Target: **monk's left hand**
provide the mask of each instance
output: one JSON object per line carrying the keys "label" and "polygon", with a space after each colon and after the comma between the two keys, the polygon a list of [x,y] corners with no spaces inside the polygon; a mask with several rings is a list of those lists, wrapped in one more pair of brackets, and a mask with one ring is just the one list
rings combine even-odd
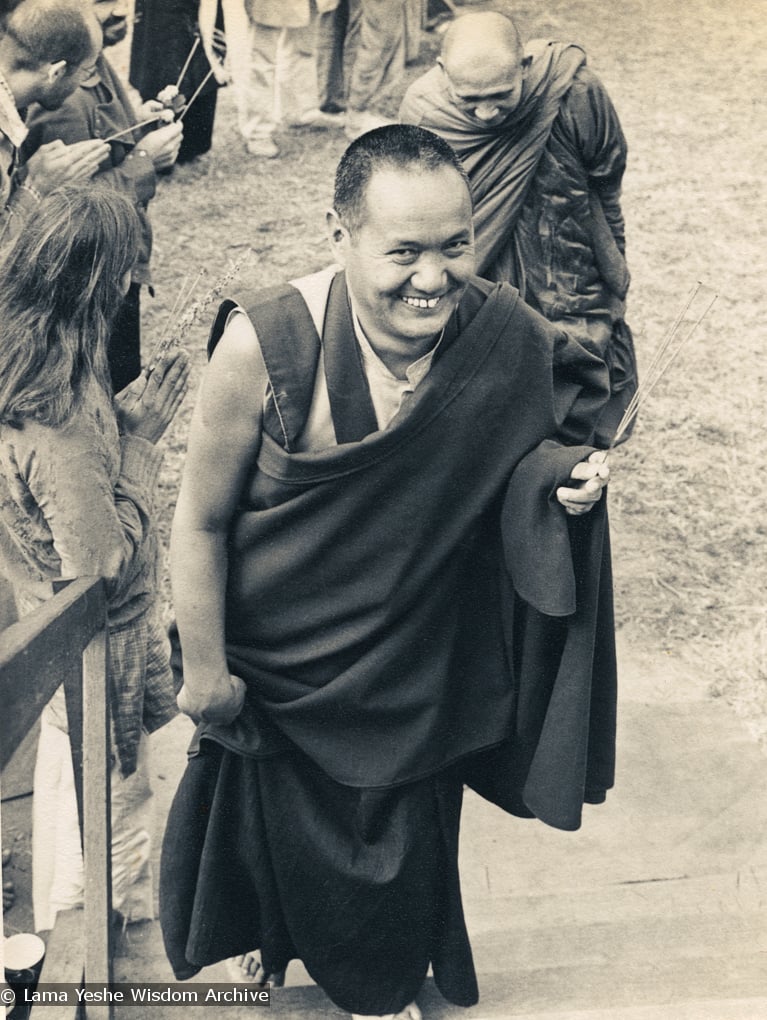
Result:
{"label": "monk's left hand", "polygon": [[580,484],[570,487],[561,486],[556,491],[557,499],[568,514],[578,516],[589,512],[602,497],[602,491],[609,481],[609,470],[606,451],[599,450],[592,453],[587,460],[576,464],[569,477]]}

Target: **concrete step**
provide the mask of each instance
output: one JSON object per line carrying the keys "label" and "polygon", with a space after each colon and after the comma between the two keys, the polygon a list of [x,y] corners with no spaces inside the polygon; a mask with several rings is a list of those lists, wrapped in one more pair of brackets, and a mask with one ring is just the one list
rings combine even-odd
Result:
{"label": "concrete step", "polygon": [[[684,962],[715,957],[730,961],[762,956],[762,962],[756,976],[763,983],[767,974],[767,911],[737,915],[716,915],[681,918],[670,916],[649,916],[613,923],[518,929],[510,917],[510,928],[475,934],[472,940],[477,965],[483,974],[508,972],[513,983],[515,973],[542,970],[555,964],[556,968],[609,966],[622,968],[643,967],[653,969],[670,961]],[[767,985],[761,988],[767,995]]]}
{"label": "concrete step", "polygon": [[[683,1020],[735,1020],[767,1017],[767,909],[758,896],[767,875],[755,873],[740,891],[731,875],[633,887],[615,887],[586,894],[490,898],[485,906],[475,899],[468,918],[480,984],[481,1003],[469,1012],[446,1004],[429,979],[419,1000],[429,1020],[528,1018],[589,1018],[593,1020]],[[124,935],[116,965],[117,980],[172,981],[156,924],[131,926]],[[283,1020],[304,1020],[308,1016],[323,1020],[343,1016],[310,981],[301,965],[293,961],[288,970],[288,988],[274,992],[272,1014]],[[229,980],[223,965],[205,969],[195,980],[204,983]],[[232,1006],[225,1013],[233,1020],[253,1015],[251,1008]],[[121,1018],[140,1020],[141,1007],[122,1007]],[[177,1015],[177,1007],[169,1007],[167,1020]],[[153,1010],[155,1020],[166,1020]]]}
{"label": "concrete step", "polygon": [[462,883],[467,898],[484,889],[499,895],[568,892],[624,882],[683,879],[703,874],[745,874],[750,868],[767,869],[767,798],[763,793],[767,762],[739,719],[720,701],[656,704],[629,702],[621,704],[616,788],[608,793],[605,805],[584,808],[583,827],[577,832],[560,832],[532,820],[517,819],[490,808],[473,794],[466,795],[462,820]]}
{"label": "concrete step", "polygon": [[614,923],[618,919],[627,927],[654,917],[668,922],[672,917],[682,924],[693,924],[700,919],[712,919],[714,924],[725,918],[762,917],[767,909],[767,869],[748,869],[738,873],[706,874],[677,879],[632,881],[563,893],[561,891],[523,896],[495,895],[490,891],[465,895],[466,916],[471,932],[478,934],[499,929],[524,933],[529,929],[560,928]]}
{"label": "concrete step", "polygon": [[[708,955],[690,959],[664,955],[660,947],[655,960],[629,959],[605,960],[598,964],[578,963],[568,966],[541,966],[533,970],[515,970],[512,962],[504,973],[480,974],[480,1004],[467,1014],[445,1004],[430,984],[418,1000],[429,1020],[455,1020],[462,1015],[468,1020],[503,1020],[520,1017],[568,1017],[572,1015],[618,1017],[641,1008],[665,1020],[677,1020],[684,1004],[691,1008],[693,1003],[708,1002],[710,1012],[724,1020],[731,1020],[724,1005],[715,1013],[713,1005],[736,1001],[763,1020],[767,1013],[759,1012],[765,997],[765,959],[763,954],[739,955],[735,957]],[[484,948],[483,940],[477,940],[475,947],[478,959]]]}
{"label": "concrete step", "polygon": [[[766,762],[739,719],[721,702],[703,699],[701,685],[664,668],[650,668],[649,659],[641,670],[630,668],[620,710],[618,785],[603,806],[586,808],[581,831],[562,833],[534,821],[510,818],[472,793],[467,793],[462,821],[461,870],[466,913],[480,984],[481,1003],[469,1011],[446,1004],[429,978],[419,999],[426,1020],[689,1020],[767,1020],[767,799],[763,796]],[[344,1016],[310,980],[302,966],[294,961],[289,967],[286,989],[274,991],[271,1015],[282,1020],[338,1020]],[[117,969],[123,980],[172,981],[156,924],[131,928]],[[199,982],[228,981],[226,970],[219,964],[200,973]],[[254,1016],[254,1008],[230,1006],[225,1015],[232,1020]],[[199,1020],[221,1015],[221,1007],[198,1007],[193,1015]],[[123,1007],[120,1020],[143,1020],[142,1007]],[[169,1007],[165,1018],[160,1008],[152,1010],[153,1020],[177,1020],[179,1007]],[[168,769],[165,795],[175,783]]]}
{"label": "concrete step", "polygon": [[[553,1012],[513,1013],[503,1010],[494,1014],[486,1012],[480,1007],[466,1014],[465,1020],[502,1020],[507,1017],[516,1020],[763,1020],[767,1015],[767,997],[757,999],[697,1000],[686,1002],[670,1001],[658,1006],[643,1006],[623,1008],[612,1006],[605,1010],[557,1010]],[[438,1020],[435,1014],[431,1020]],[[442,1016],[447,1020],[448,1014]]]}

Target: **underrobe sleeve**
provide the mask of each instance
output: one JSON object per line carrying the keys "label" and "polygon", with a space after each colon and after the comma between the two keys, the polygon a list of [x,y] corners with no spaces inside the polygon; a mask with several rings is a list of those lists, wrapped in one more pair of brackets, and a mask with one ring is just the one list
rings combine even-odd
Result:
{"label": "underrobe sleeve", "polygon": [[571,88],[563,100],[559,119],[570,137],[588,175],[590,185],[598,194],[609,225],[621,253],[625,255],[625,228],[620,202],[622,178],[626,167],[627,145],[616,110],[603,84],[591,70],[584,66],[578,72]]}

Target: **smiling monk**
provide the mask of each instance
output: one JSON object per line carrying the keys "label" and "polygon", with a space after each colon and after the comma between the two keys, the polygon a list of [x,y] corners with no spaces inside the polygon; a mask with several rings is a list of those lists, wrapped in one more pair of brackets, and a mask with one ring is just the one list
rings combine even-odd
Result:
{"label": "smiling monk", "polygon": [[[609,617],[603,489],[608,476],[603,454],[584,447],[595,407],[608,395],[604,364],[528,308],[509,284],[489,284],[476,277],[471,200],[464,171],[448,143],[418,127],[393,125],[363,135],[343,154],[327,224],[336,266],[288,285],[223,303],[212,332],[210,361],[194,417],[172,539],[172,575],[185,678],[178,705],[201,724],[167,824],[161,876],[161,914],[166,947],[177,978],[188,978],[205,965],[229,957],[236,978],[279,983],[289,959],[298,958],[335,1003],[355,1016],[420,1018],[415,999],[430,965],[442,994],[463,1006],[477,1002],[477,986],[461,903],[456,853],[464,781],[506,809],[566,828],[578,827],[583,801],[602,799],[612,780],[614,674]],[[556,635],[535,662],[516,648],[542,620],[558,617]]]}

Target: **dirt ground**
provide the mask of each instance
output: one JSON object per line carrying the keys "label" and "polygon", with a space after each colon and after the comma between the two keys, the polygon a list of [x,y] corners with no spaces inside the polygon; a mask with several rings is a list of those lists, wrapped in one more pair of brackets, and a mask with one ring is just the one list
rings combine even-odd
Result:
{"label": "dirt ground", "polygon": [[[618,5],[585,0],[554,0],[550,3],[522,2],[513,5],[523,34],[573,40],[585,46],[590,64],[605,82],[620,115],[631,151],[623,196],[632,282],[628,317],[636,336],[641,366],[646,366],[696,280],[719,295],[713,308],[647,404],[631,443],[614,455],[611,503],[618,624],[640,649],[646,645],[695,661],[710,679],[712,693],[734,701],[761,735],[767,733],[767,606],[764,591],[767,563],[764,511],[765,413],[763,295],[765,207],[762,160],[767,138],[764,92],[767,79],[767,21],[757,0],[688,0],[683,4],[634,0]],[[151,209],[157,239],[153,264],[158,297],[145,303],[145,345],[152,345],[186,276],[204,266],[211,281],[249,246],[256,252],[253,268],[241,278],[268,285],[322,266],[328,260],[321,222],[331,194],[333,169],[346,143],[340,132],[284,131],[280,160],[256,160],[246,154],[235,127],[231,94],[221,91],[212,152],[163,181]],[[182,464],[191,397],[170,437],[161,508],[163,534],[167,531]],[[414,78],[431,65],[440,37],[425,34],[420,59],[409,71]],[[203,367],[205,329],[196,326],[186,337],[198,371]]]}

